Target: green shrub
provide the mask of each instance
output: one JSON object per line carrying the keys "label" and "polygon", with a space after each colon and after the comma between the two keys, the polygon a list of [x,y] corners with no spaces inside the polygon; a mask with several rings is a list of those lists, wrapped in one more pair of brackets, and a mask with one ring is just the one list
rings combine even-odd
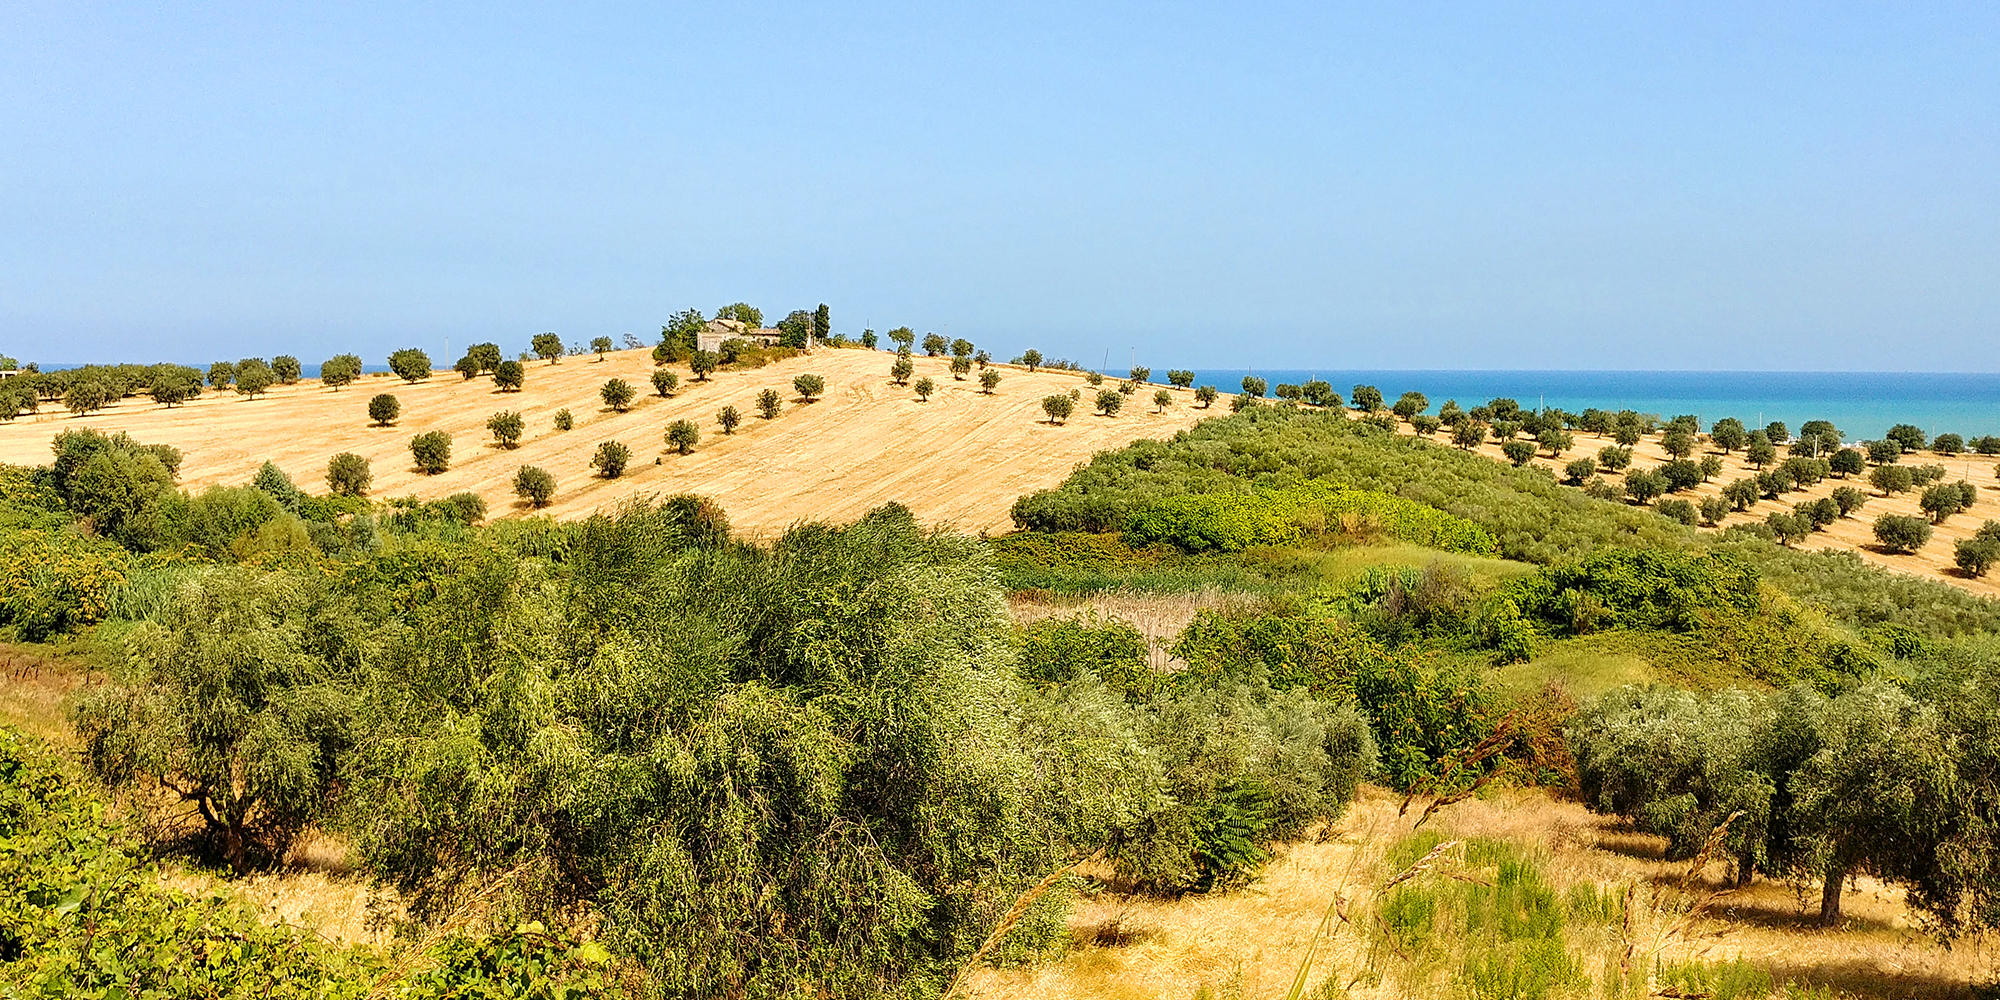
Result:
{"label": "green shrub", "polygon": [[1094,612],[1087,615],[1046,618],[1018,629],[1020,671],[1023,677],[1037,683],[1065,683],[1092,675],[1133,703],[1150,701],[1163,678],[1150,667],[1147,639],[1129,623],[1114,618],[1100,621]]}
{"label": "green shrub", "polygon": [[1153,501],[1133,511],[1125,528],[1137,545],[1164,541],[1189,552],[1238,551],[1255,546],[1294,544],[1311,535],[1376,531],[1391,537],[1449,551],[1488,555],[1497,548],[1490,535],[1477,525],[1428,506],[1381,492],[1349,489],[1322,482],[1309,482],[1287,490],[1240,493],[1192,494]]}
{"label": "green shrub", "polygon": [[443,431],[431,431],[414,436],[411,441],[410,448],[415,465],[420,471],[434,475],[449,469],[451,450],[451,436]]}
{"label": "green shrub", "polygon": [[395,421],[400,414],[400,403],[393,394],[381,393],[370,399],[367,410],[371,420],[379,426],[387,426]]}
{"label": "green shrub", "polygon": [[167,887],[128,832],[107,822],[106,807],[83,796],[80,783],[60,765],[57,752],[10,730],[0,728],[0,948],[10,993],[26,997],[101,997],[362,998],[382,969],[365,955],[333,949],[315,935],[263,923],[255,913],[218,895],[190,897]]}
{"label": "green shrub", "polygon": [[1873,527],[1873,533],[1878,543],[1886,550],[1892,553],[1912,553],[1929,541],[1932,531],[1930,523],[1923,518],[1886,514],[1877,518]]}
{"label": "green shrub", "polygon": [[1151,501],[1188,494],[1254,493],[1259,488],[1282,490],[1317,478],[1336,481],[1356,489],[1382,491],[1472,521],[1490,533],[1503,557],[1543,562],[1607,545],[1686,545],[1689,532],[1643,511],[1604,502],[1565,488],[1537,469],[1516,469],[1418,438],[1364,430],[1334,412],[1265,407],[1228,418],[1207,420],[1164,441],[1138,441],[1120,450],[1098,454],[1057,488],[1020,497],[1012,508],[1015,525],[1040,531],[1124,531],[1130,513]]}
{"label": "green shrub", "polygon": [[350,496],[361,496],[366,493],[372,481],[372,476],[367,459],[352,453],[344,452],[334,456],[329,462],[326,475],[326,480],[330,491],[337,495]]}
{"label": "green shrub", "polygon": [[591,460],[590,466],[606,479],[615,479],[620,477],[629,463],[632,453],[629,447],[617,441],[601,442]]}
{"label": "green shrub", "polygon": [[521,466],[513,482],[513,490],[517,496],[528,501],[535,508],[545,507],[553,500],[556,490],[556,483],[554,477],[544,469],[532,466]]}
{"label": "green shrub", "polygon": [[0,530],[0,623],[14,627],[22,639],[42,642],[105,619],[109,611],[111,599],[130,573],[130,561],[125,552],[108,542],[80,536],[70,530]]}

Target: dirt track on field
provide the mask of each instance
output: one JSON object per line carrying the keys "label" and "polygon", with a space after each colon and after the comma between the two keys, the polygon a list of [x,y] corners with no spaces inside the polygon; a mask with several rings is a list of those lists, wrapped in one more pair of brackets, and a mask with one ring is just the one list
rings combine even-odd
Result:
{"label": "dirt track on field", "polygon": [[[661,398],[650,389],[653,366],[645,349],[528,364],[524,391],[502,394],[484,377],[468,381],[445,369],[414,385],[392,376],[370,376],[337,391],[310,379],[251,400],[224,389],[170,410],[138,396],[86,417],[72,417],[56,402],[0,428],[0,463],[45,464],[52,435],[71,426],[128,432],[142,442],[171,444],[185,453],[181,482],[191,488],[247,482],[264,460],[272,460],[309,491],[322,491],[327,462],[335,453],[354,452],[368,459],[375,478],[370,496],[435,499],[466,490],[480,493],[495,517],[527,513],[510,488],[520,465],[537,465],[555,474],[559,492],[546,513],[572,519],[638,494],[696,493],[721,503],[738,535],[769,538],[802,519],[848,522],[884,502],[902,502],[928,524],[950,524],[966,532],[1008,530],[1010,504],[1023,493],[1056,485],[1091,454],[1141,438],[1169,436],[1205,414],[1184,391],[1164,413],[1152,413],[1153,386],[1142,386],[1113,418],[1093,414],[1094,391],[1078,374],[999,366],[1004,378],[991,397],[973,379],[954,381],[946,359],[915,358],[916,378],[930,376],[939,388],[927,403],[888,380],[891,354],[853,349],[823,349],[756,369],[717,372],[708,382],[695,382],[684,365],[671,366],[683,382],[673,398]],[[451,469],[431,477],[413,468],[408,443],[415,434],[442,429],[453,437]],[[619,440],[633,449],[632,465],[617,481],[596,477],[588,465],[600,441]],[[521,412],[528,428],[518,448],[498,448],[484,423],[502,409]],[[697,448],[686,457],[665,451],[664,428],[675,419],[692,419],[702,430]],[[631,411],[617,414],[604,406],[597,390],[611,377],[624,378],[641,393]],[[1040,409],[1043,396],[1081,389],[1076,414],[1064,425],[1049,425]],[[391,427],[374,427],[365,415],[369,398],[384,391],[399,397],[403,416]],[[811,404],[798,403],[791,379],[807,372],[826,379],[826,395]],[[769,422],[756,415],[755,398],[762,389],[778,388],[785,398],[784,413]],[[745,416],[735,435],[722,435],[715,414],[729,404]],[[577,424],[567,433],[554,430],[554,413],[570,408]]]}

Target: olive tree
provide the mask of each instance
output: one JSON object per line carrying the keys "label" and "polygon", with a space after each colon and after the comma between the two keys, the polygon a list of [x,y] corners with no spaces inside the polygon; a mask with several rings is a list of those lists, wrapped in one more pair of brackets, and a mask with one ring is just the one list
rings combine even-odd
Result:
{"label": "olive tree", "polygon": [[95,379],[87,379],[70,385],[64,395],[64,406],[74,414],[81,415],[90,413],[105,407],[113,400],[111,388],[105,382]]}
{"label": "olive tree", "polygon": [[913,388],[920,401],[927,402],[929,397],[936,391],[936,384],[930,377],[924,377],[917,380]]}
{"label": "olive tree", "polygon": [[1037,370],[1044,360],[1042,355],[1037,349],[1028,349],[1021,355],[1018,363],[1025,365],[1031,373]]}
{"label": "olive tree", "polygon": [[1737,511],[1745,511],[1758,502],[1761,494],[1757,481],[1749,478],[1735,480],[1722,488],[1721,495]]}
{"label": "olive tree", "polygon": [[1842,517],[1848,516],[1865,505],[1868,498],[1865,493],[1857,489],[1843,486],[1833,490],[1830,496]]}
{"label": "olive tree", "polygon": [[168,589],[158,609],[125,639],[131,655],[110,682],[83,696],[72,715],[91,771],[113,788],[160,789],[190,807],[202,825],[204,847],[238,874],[282,860],[296,835],[331,810],[354,738],[359,640],[367,627],[328,584],[315,577],[219,566]]}
{"label": "olive tree", "polygon": [[1002,380],[1002,374],[996,369],[988,368],[981,371],[979,379],[983,394],[992,395],[995,390]]}
{"label": "olive tree", "polygon": [[327,465],[326,479],[330,492],[336,495],[359,496],[366,494],[373,480],[368,460],[354,453],[344,452],[334,455]]}
{"label": "olive tree", "polygon": [[538,509],[550,505],[556,493],[556,483],[552,474],[539,467],[525,465],[520,467],[513,481],[513,490],[516,496],[529,502],[531,506]]}
{"label": "olive tree", "polygon": [[552,332],[545,332],[534,336],[531,340],[531,349],[536,356],[547,361],[552,365],[557,363],[558,359],[563,355],[564,349],[560,336]]}
{"label": "olive tree", "polygon": [[947,338],[935,333],[928,333],[923,340],[923,347],[927,357],[941,357],[948,352],[950,344]]}
{"label": "olive tree", "polygon": [[1993,564],[2000,559],[2000,540],[1975,537],[1957,541],[1953,557],[1955,565],[1968,576],[1976,578],[1985,576]]}
{"label": "olive tree", "polygon": [[1722,496],[1710,496],[1701,499],[1698,505],[1698,511],[1702,524],[1709,526],[1715,526],[1720,524],[1731,510],[1731,502]]}
{"label": "olive tree", "polygon": [[1355,410],[1371,413],[1384,409],[1385,401],[1379,389],[1371,385],[1355,385],[1350,396],[1350,404]]}
{"label": "olive tree", "polygon": [[1202,409],[1210,408],[1219,395],[1214,386],[1204,385],[1195,390],[1194,397]]}
{"label": "olive tree", "polygon": [[336,390],[352,383],[361,376],[363,367],[361,359],[354,354],[339,354],[322,363],[320,377],[322,383]]}
{"label": "olive tree", "polygon": [[1155,406],[1155,414],[1160,413],[1173,403],[1173,397],[1170,391],[1163,389],[1155,392],[1153,399]]}
{"label": "olive tree", "polygon": [[690,370],[696,377],[696,381],[707,381],[708,375],[714,372],[718,366],[718,357],[714,352],[703,350],[695,350],[689,356],[688,362]]}
{"label": "olive tree", "polygon": [[1829,469],[1833,474],[1843,477],[1860,474],[1866,470],[1865,457],[1861,451],[1853,448],[1841,448],[1828,457]]}
{"label": "olive tree", "polygon": [[400,403],[393,394],[381,393],[370,399],[367,409],[369,417],[379,426],[388,426],[400,416]]}
{"label": "olive tree", "polygon": [[1051,424],[1063,424],[1073,412],[1074,402],[1068,394],[1057,394],[1045,397],[1042,401],[1042,407]]}
{"label": "olive tree", "polygon": [[599,336],[592,339],[590,346],[592,351],[597,355],[596,361],[600,362],[604,360],[604,356],[614,349],[614,340],[608,336]]}
{"label": "olive tree", "polygon": [[1100,414],[1107,417],[1116,415],[1122,406],[1123,395],[1114,390],[1102,390],[1096,395],[1095,400],[1096,407]]}
{"label": "olive tree", "polygon": [[238,364],[235,391],[251,399],[267,391],[277,381],[277,377],[270,367],[258,359],[249,359]]}
{"label": "olive tree", "polygon": [[410,447],[416,467],[427,474],[435,475],[449,469],[452,439],[448,433],[439,430],[426,432],[415,436],[411,439]]}
{"label": "olive tree", "polygon": [[699,430],[693,422],[686,420],[678,420],[670,423],[665,432],[666,443],[680,454],[685,455],[699,442]]}
{"label": "olive tree", "polygon": [[1266,380],[1252,376],[1246,376],[1241,381],[1240,386],[1242,395],[1254,398],[1263,398],[1267,391],[1267,384]]}
{"label": "olive tree", "polygon": [[228,387],[233,383],[235,376],[235,367],[231,362],[219,361],[214,363],[208,368],[207,377],[210,387],[217,389]]}
{"label": "olive tree", "polygon": [[493,369],[493,382],[499,390],[509,392],[522,390],[525,381],[526,367],[521,361],[509,359],[499,362]]}
{"label": "olive tree", "polygon": [[1631,464],[1633,454],[1631,448],[1614,445],[1609,445],[1600,449],[1597,456],[1597,463],[1608,471],[1615,472],[1623,470]]}
{"label": "olive tree", "polygon": [[953,376],[954,380],[964,381],[973,366],[970,358],[960,357],[953,357],[949,363],[949,369]]}
{"label": "olive tree", "polygon": [[1565,481],[1572,485],[1579,486],[1597,473],[1597,464],[1595,460],[1587,456],[1572,460],[1565,466],[1564,473]]}
{"label": "olive tree", "polygon": [[604,383],[600,390],[600,396],[606,406],[617,412],[625,412],[629,410],[636,396],[635,388],[621,378],[613,378]]}
{"label": "olive tree", "polygon": [[1455,445],[1468,451],[1482,443],[1485,439],[1487,432],[1486,425],[1473,420],[1463,420],[1453,429],[1452,440]]}
{"label": "olive tree", "polygon": [[510,449],[517,447],[524,430],[524,423],[521,413],[513,411],[500,411],[489,417],[486,426],[492,434],[496,443],[503,447]]}
{"label": "olive tree", "polygon": [[1416,391],[1410,391],[1402,393],[1391,410],[1399,417],[1407,421],[1428,409],[1429,405],[1429,399],[1424,393]]}
{"label": "olive tree", "polygon": [[184,371],[172,371],[156,376],[148,390],[151,397],[163,406],[170,408],[197,396],[202,388],[198,373],[192,378]]}
{"label": "olive tree", "polygon": [[815,374],[803,374],[795,377],[792,384],[794,389],[805,403],[812,403],[815,398],[824,394],[825,390],[825,382],[822,376]]}
{"label": "olive tree", "polygon": [[1865,443],[1868,460],[1879,465],[1897,463],[1905,450],[1899,442],[1885,438],[1880,440]]}
{"label": "olive tree", "polygon": [[557,431],[566,432],[574,428],[574,416],[568,408],[560,408],[553,416],[553,425]]}
{"label": "olive tree", "polygon": [[1964,495],[1959,484],[1937,484],[1924,490],[1919,499],[1919,509],[1929,516],[1934,524],[1940,524],[1953,515],[1965,508]]}
{"label": "olive tree", "polygon": [[431,360],[423,350],[414,348],[407,348],[393,352],[388,359],[389,367],[394,374],[408,382],[416,382],[430,378],[432,373]]}
{"label": "olive tree", "polygon": [[[768,388],[761,391],[756,400],[756,406],[760,416],[764,419],[769,420],[773,419],[782,411],[782,398],[777,390]],[[920,387],[919,391],[921,395],[925,391]]]}
{"label": "olive tree", "polygon": [[892,364],[891,373],[891,381],[898,386],[907,385],[914,372],[914,366],[909,355],[905,353],[899,353]]}
{"label": "olive tree", "polygon": [[956,358],[965,358],[969,360],[974,356],[976,348],[972,342],[964,338],[957,338],[952,341],[950,347],[951,354]]}
{"label": "olive tree", "polygon": [[1540,446],[1548,451],[1550,458],[1558,458],[1565,451],[1570,449],[1573,445],[1573,437],[1569,431],[1559,428],[1551,427],[1543,429],[1538,435],[1537,439]]}
{"label": "olive tree", "polygon": [[1745,425],[1737,418],[1730,417],[1717,420],[1711,426],[1710,441],[1725,454],[1744,447],[1748,444],[1749,436]]}
{"label": "olive tree", "polygon": [[651,375],[651,382],[657,394],[663,398],[670,397],[678,387],[679,383],[678,377],[674,372],[663,370],[655,370]]}
{"label": "olive tree", "polygon": [[1927,436],[1922,429],[1910,424],[1905,423],[1892,426],[1884,435],[1885,439],[1897,443],[1904,452],[1916,452],[1924,449]]}
{"label": "olive tree", "polygon": [[300,381],[302,376],[302,365],[297,357],[288,355],[279,355],[272,360],[270,367],[277,380],[282,384],[294,384]]}
{"label": "olive tree", "polygon": [[1760,471],[1777,460],[1777,454],[1775,446],[1767,439],[1753,436],[1752,440],[1745,446],[1746,458],[1754,467]]}
{"label": "olive tree", "polygon": [[1142,384],[1150,382],[1152,372],[1149,367],[1135,366],[1129,370],[1129,381],[1136,384]]}
{"label": "olive tree", "polygon": [[1511,440],[1504,443],[1501,449],[1503,453],[1515,467],[1523,467],[1529,463],[1537,452],[1536,446],[1528,441],[1518,440]]}
{"label": "olive tree", "polygon": [[1932,533],[1931,523],[1922,518],[1903,515],[1885,514],[1877,518],[1873,526],[1873,533],[1878,543],[1887,551],[1893,553],[1906,553],[1913,552],[1928,542]]}
{"label": "olive tree", "polygon": [[1662,476],[1654,471],[1634,468],[1628,471],[1625,478],[1625,493],[1634,501],[1642,505],[1647,504],[1664,493],[1667,488],[1667,484]]}
{"label": "olive tree", "polygon": [[1890,496],[1907,491],[1915,485],[1915,474],[1907,467],[1896,465],[1881,465],[1870,471],[1869,483],[1885,495]]}
{"label": "olive tree", "polygon": [[1192,370],[1170,369],[1166,374],[1170,386],[1180,389],[1186,389],[1192,386],[1195,374]]}
{"label": "olive tree", "polygon": [[717,420],[725,435],[732,435],[735,429],[740,425],[742,418],[740,411],[734,405],[726,405],[718,411]]}
{"label": "olive tree", "polygon": [[1662,436],[1661,441],[1662,448],[1667,454],[1676,459],[1687,459],[1692,453],[1695,446],[1695,436],[1680,425],[1669,428]]}
{"label": "olive tree", "polygon": [[614,440],[601,442],[591,460],[590,467],[596,470],[604,479],[615,479],[620,477],[628,465],[632,455],[631,448]]}
{"label": "olive tree", "polygon": [[1698,523],[1698,513],[1693,503],[1686,499],[1674,498],[1662,500],[1655,506],[1655,513],[1670,520],[1692,527]]}

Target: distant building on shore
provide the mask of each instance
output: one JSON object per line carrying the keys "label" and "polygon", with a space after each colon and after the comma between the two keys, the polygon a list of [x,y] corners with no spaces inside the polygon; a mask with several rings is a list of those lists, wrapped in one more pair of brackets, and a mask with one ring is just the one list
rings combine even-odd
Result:
{"label": "distant building on shore", "polygon": [[764,346],[773,346],[780,342],[782,331],[774,328],[750,328],[742,321],[731,318],[721,318],[708,321],[704,329],[697,334],[697,349],[713,352],[719,351],[721,344],[729,339],[742,339]]}

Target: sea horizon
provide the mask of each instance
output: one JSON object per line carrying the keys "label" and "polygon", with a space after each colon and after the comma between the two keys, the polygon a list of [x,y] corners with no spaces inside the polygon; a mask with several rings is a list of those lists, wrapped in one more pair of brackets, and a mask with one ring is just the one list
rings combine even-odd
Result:
{"label": "sea horizon", "polygon": [[[1449,398],[1467,408],[1500,397],[1513,398],[1523,407],[1552,407],[1576,413],[1588,408],[1629,409],[1665,418],[1692,413],[1706,430],[1718,418],[1735,417],[1757,428],[1781,420],[1794,432],[1805,420],[1830,419],[1850,441],[1878,438],[1896,423],[1915,424],[1928,434],[1955,433],[1968,437],[2000,433],[2000,373],[1943,372],[1485,369],[1301,369],[1195,368],[1196,385],[1210,384],[1225,392],[1238,391],[1245,375],[1265,379],[1270,386],[1319,378],[1330,382],[1345,400],[1356,384],[1375,385],[1391,403],[1408,390],[1427,395],[1432,413]],[[1155,368],[1154,381],[1165,381],[1164,369]]]}
{"label": "sea horizon", "polygon": [[[1850,441],[1879,438],[1892,425],[1908,422],[1928,434],[1956,433],[1968,438],[2000,433],[2000,372],[1941,372],[1601,369],[1409,369],[1194,367],[1195,385],[1212,385],[1225,392],[1238,392],[1244,376],[1264,378],[1269,386],[1324,378],[1346,399],[1355,385],[1375,385],[1391,403],[1407,390],[1425,393],[1433,413],[1449,398],[1468,408],[1498,397],[1512,398],[1525,408],[1552,407],[1578,413],[1587,408],[1628,409],[1665,418],[1683,414],[1696,415],[1705,431],[1717,418],[1735,417],[1754,427],[1781,420],[1793,431],[1806,420],[1830,419]],[[43,363],[40,368],[51,371],[79,367],[85,363]],[[1153,380],[1164,384],[1169,366],[1153,366]],[[319,364],[305,364],[304,375],[317,377]],[[366,372],[386,371],[386,365],[368,364]],[[1123,375],[1116,367],[1107,376]]]}

